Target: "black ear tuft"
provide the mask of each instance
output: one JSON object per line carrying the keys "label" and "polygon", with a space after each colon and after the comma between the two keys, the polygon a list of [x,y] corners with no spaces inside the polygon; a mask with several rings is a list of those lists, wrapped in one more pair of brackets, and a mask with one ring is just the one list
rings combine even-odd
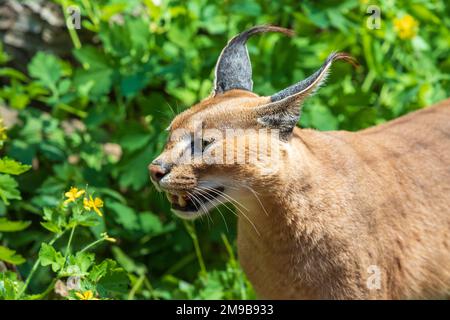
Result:
{"label": "black ear tuft", "polygon": [[355,59],[346,53],[340,53],[334,52],[328,56],[326,60],[323,64],[317,71],[307,78],[271,96],[271,101],[279,101],[293,95],[302,95],[305,97],[311,94],[321,86],[326,79],[330,68],[333,62],[337,60],[344,60],[350,63],[355,66],[358,65]]}
{"label": "black ear tuft", "polygon": [[[285,141],[291,134],[293,129],[296,125],[300,117],[301,110],[297,103],[293,102],[293,105],[283,108],[274,108],[271,112],[264,114],[257,118],[257,122],[264,127],[279,130],[280,136]],[[282,109],[284,110],[278,110]]]}

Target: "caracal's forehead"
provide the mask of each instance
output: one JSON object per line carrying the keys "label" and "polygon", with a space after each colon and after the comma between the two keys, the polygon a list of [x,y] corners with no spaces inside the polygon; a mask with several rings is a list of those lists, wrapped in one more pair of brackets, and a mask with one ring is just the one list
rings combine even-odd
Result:
{"label": "caracal's forehead", "polygon": [[268,103],[270,98],[268,97],[261,97],[251,92],[240,90],[232,90],[223,94],[208,98],[193,106],[182,113],[175,117],[168,130],[173,131],[179,129],[190,131],[196,130],[200,125],[202,129],[209,129],[214,128],[218,129],[237,128],[247,128],[258,125],[254,120],[253,111],[254,107]]}

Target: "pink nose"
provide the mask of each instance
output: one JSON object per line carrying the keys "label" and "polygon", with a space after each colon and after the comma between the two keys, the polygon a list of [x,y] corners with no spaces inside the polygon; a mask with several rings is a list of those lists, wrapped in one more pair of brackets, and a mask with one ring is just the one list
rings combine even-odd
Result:
{"label": "pink nose", "polygon": [[150,172],[151,177],[155,182],[159,182],[164,176],[170,172],[170,168],[169,166],[157,163],[151,163],[148,168]]}

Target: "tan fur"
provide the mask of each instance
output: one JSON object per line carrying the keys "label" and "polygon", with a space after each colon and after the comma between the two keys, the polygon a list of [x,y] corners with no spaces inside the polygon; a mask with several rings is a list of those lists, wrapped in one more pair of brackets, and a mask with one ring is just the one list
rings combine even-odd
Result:
{"label": "tan fur", "polygon": [[[192,189],[202,181],[215,181],[231,187],[225,192],[249,210],[240,210],[238,224],[238,246],[240,262],[260,298],[281,299],[387,299],[442,298],[450,294],[450,99],[436,105],[410,114],[385,124],[354,133],[343,131],[321,132],[313,130],[296,128],[287,142],[280,141],[281,155],[280,162],[272,165],[282,169],[262,174],[258,169],[258,164],[232,165],[211,165],[199,164],[174,166],[170,174],[171,184],[163,189],[179,193]],[[258,128],[253,112],[255,108],[268,102],[268,98],[239,90],[233,90],[221,95],[208,98],[175,118],[171,125],[171,130],[182,127],[190,128],[193,119],[201,120],[207,128]],[[367,270],[374,265],[381,271],[381,289],[368,289],[367,282],[372,274]],[[169,142],[159,159],[166,160],[175,143]]]}

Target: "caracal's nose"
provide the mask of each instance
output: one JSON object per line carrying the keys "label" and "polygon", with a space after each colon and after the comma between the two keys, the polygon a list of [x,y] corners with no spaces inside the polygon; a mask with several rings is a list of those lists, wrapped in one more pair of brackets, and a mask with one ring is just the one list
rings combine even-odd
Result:
{"label": "caracal's nose", "polygon": [[149,168],[151,178],[154,182],[159,183],[160,180],[170,172],[171,166],[164,163],[162,163],[158,161],[154,161],[149,165],[148,170]]}

